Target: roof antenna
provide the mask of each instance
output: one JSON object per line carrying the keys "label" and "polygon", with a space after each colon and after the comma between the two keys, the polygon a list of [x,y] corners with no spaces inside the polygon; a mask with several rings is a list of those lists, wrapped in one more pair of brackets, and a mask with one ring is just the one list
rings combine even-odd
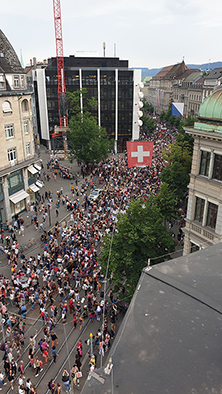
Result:
{"label": "roof antenna", "polygon": [[21,67],[24,69],[25,68],[22,54],[22,48],[20,48],[20,59]]}
{"label": "roof antenna", "polygon": [[114,57],[116,57],[116,43],[114,43]]}
{"label": "roof antenna", "polygon": [[107,43],[103,42],[103,56],[105,57],[106,44]]}

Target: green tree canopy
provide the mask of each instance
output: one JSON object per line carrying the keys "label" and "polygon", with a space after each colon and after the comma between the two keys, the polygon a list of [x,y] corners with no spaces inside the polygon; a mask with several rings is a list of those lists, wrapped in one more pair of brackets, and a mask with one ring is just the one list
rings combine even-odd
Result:
{"label": "green tree canopy", "polygon": [[182,198],[187,189],[187,188],[189,181],[189,174],[181,163],[177,161],[176,161],[170,165],[167,165],[162,172],[160,177],[163,182],[167,183],[171,191],[173,191],[176,195],[178,199]]}
{"label": "green tree canopy", "polygon": [[144,132],[151,132],[151,133],[155,130],[156,126],[156,123],[154,119],[147,116],[148,115],[143,115],[141,118],[142,122],[143,120],[143,125],[142,127]]}
{"label": "green tree canopy", "polygon": [[[87,164],[100,162],[102,159],[106,159],[112,147],[112,143],[109,139],[105,129],[98,126],[96,117],[91,114],[97,109],[97,103],[94,98],[88,99],[86,97],[87,89],[83,89],[72,93],[68,92],[69,108],[69,114],[71,115],[69,118],[69,130],[67,134],[69,145],[69,160],[72,162],[75,158],[78,161],[83,161]],[[80,98],[82,94],[84,102],[84,110],[82,114],[80,104]]]}
{"label": "green tree canopy", "polygon": [[153,106],[146,101],[144,99],[143,104],[143,111],[144,109],[147,113],[152,114],[153,114],[154,110]]}
{"label": "green tree canopy", "polygon": [[[120,283],[121,280],[126,280],[126,288],[128,294],[132,294],[134,291],[143,268],[145,267],[149,258],[154,258],[168,253],[174,251],[175,247],[175,241],[171,235],[171,233],[166,231],[163,222],[163,215],[161,211],[160,205],[155,196],[151,195],[145,202],[141,199],[133,200],[130,205],[125,214],[121,214],[117,223],[117,233],[114,233],[110,257],[109,272],[113,272],[115,282]],[[112,235],[110,234],[104,237],[103,248],[103,252],[100,258],[102,270],[105,274],[109,254]],[[155,260],[156,264],[159,261]]]}

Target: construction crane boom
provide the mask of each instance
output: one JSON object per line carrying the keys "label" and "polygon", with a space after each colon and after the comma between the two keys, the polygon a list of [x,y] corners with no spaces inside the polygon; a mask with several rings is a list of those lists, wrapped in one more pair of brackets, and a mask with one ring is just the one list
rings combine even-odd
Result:
{"label": "construction crane boom", "polygon": [[54,19],[55,33],[56,47],[57,67],[58,89],[58,102],[59,116],[60,128],[68,128],[68,118],[66,108],[66,90],[65,81],[64,66],[63,43],[62,30],[61,9],[60,0],[53,0]]}

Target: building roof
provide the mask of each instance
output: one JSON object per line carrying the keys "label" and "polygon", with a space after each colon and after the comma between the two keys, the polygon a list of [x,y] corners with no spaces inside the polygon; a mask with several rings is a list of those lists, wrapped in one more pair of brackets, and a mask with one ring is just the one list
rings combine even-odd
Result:
{"label": "building roof", "polygon": [[[203,72],[202,72],[198,70],[193,71],[195,70],[192,71],[194,72],[189,73],[186,78],[185,81],[186,82],[193,82],[198,78],[201,76],[202,76]],[[187,71],[191,70],[192,69],[188,69]]]}
{"label": "building roof", "polygon": [[221,262],[222,244],[220,243],[206,249],[151,267],[144,269],[130,305],[110,352],[112,356],[113,369],[110,375],[105,375],[102,368],[94,371],[105,379],[103,384],[93,377],[85,383],[82,394],[101,394],[110,393],[114,394],[161,393],[181,394],[214,392],[218,394],[221,390],[221,329],[222,313],[221,290],[222,271]]}
{"label": "building roof", "polygon": [[222,68],[216,68],[212,70],[205,78],[206,80],[213,79],[217,79],[221,77],[222,75]]}
{"label": "building roof", "polygon": [[158,79],[162,79],[171,69],[171,67],[172,69],[174,65],[170,65],[172,66],[167,66],[163,68],[152,78],[153,80]]}
{"label": "building roof", "polygon": [[222,121],[222,88],[219,88],[211,93],[203,102],[200,106],[199,111],[199,117],[206,119],[217,120],[218,120]]}
{"label": "building roof", "polygon": [[1,72],[12,74],[17,73],[24,73],[24,71],[21,66],[19,59],[14,49],[7,38],[2,31],[1,29],[0,32],[0,68]]}

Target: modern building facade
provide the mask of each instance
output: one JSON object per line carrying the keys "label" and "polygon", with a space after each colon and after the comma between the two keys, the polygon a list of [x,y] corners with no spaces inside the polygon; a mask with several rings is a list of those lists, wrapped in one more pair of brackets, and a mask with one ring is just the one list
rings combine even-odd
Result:
{"label": "modern building facade", "polygon": [[195,123],[194,128],[185,128],[185,131],[194,138],[194,144],[192,166],[190,177],[188,206],[186,222],[186,226],[184,230],[185,235],[184,248],[184,253],[188,254],[195,250],[204,248],[222,241],[222,88],[218,88],[204,100],[200,107],[199,114],[199,122]]}
{"label": "modern building facade", "polygon": [[26,209],[27,204],[35,200],[35,194],[39,189],[35,183],[37,170],[33,165],[36,161],[34,142],[33,137],[32,116],[31,93],[27,88],[26,75],[12,46],[2,31],[0,29],[0,130],[0,155],[1,159],[0,170],[0,220],[4,222],[6,220],[10,221],[13,217]]}
{"label": "modern building facade", "polygon": [[[110,138],[115,141],[116,150],[121,151],[125,150],[126,141],[139,138],[139,128],[141,123],[139,110],[143,105],[141,101],[143,94],[140,90],[141,76],[141,70],[128,69],[128,61],[117,58],[95,57],[80,57],[70,56],[64,58],[66,92],[72,92],[83,88],[87,88],[87,98],[95,97],[98,103],[98,107],[95,111],[94,115],[97,119],[98,125],[105,128]],[[57,65],[56,58],[49,58],[48,65],[40,70],[33,71],[33,77],[37,106],[37,116],[42,139],[47,139],[52,136],[56,125],[59,125],[58,101],[57,88],[58,84],[57,75]],[[84,110],[84,103],[82,100],[80,109]],[[47,130],[47,122],[49,126]]]}

